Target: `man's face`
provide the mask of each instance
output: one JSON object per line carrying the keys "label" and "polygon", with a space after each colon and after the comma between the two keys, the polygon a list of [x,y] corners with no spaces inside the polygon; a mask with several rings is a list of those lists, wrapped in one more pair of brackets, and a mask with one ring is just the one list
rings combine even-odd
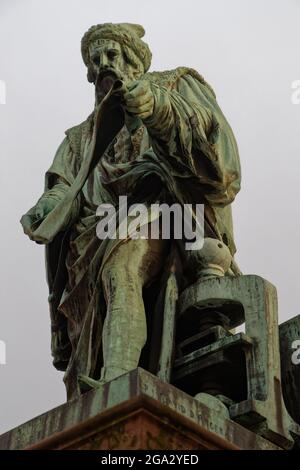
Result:
{"label": "man's face", "polygon": [[117,78],[121,79],[125,83],[129,83],[137,78],[135,69],[126,61],[120,44],[112,40],[98,40],[90,44],[89,51],[91,61],[94,73],[96,77],[99,90],[97,90],[101,95],[105,95],[109,90],[114,80]]}

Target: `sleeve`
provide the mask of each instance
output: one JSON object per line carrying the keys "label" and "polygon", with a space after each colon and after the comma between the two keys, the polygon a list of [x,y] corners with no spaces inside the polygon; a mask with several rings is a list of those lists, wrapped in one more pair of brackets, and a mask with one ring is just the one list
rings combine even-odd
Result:
{"label": "sleeve", "polygon": [[[72,163],[74,156],[69,144],[67,136],[58,148],[52,165],[46,174],[45,181],[45,191],[34,206],[21,218],[21,222],[24,232],[33,240],[35,239],[34,234],[35,231],[57,205],[63,200],[71,185],[75,177],[74,170]],[[61,228],[62,230],[66,228],[77,218],[80,208],[80,196],[78,196],[73,203],[68,219],[66,220]]]}
{"label": "sleeve", "polygon": [[151,84],[155,102],[153,115],[144,121],[148,131],[152,148],[156,154],[162,158],[174,159],[192,176],[196,176],[206,195],[206,199],[213,204],[225,206],[233,201],[240,188],[240,165],[237,145],[231,129],[217,103],[212,91],[198,80],[190,75],[185,75],[178,80],[176,89],[169,90],[156,84]]}

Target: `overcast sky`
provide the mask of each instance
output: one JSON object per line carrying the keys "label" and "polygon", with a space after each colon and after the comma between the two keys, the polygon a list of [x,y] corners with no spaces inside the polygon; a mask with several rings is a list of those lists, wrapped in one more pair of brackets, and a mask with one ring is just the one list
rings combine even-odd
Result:
{"label": "overcast sky", "polygon": [[299,267],[300,141],[299,137],[300,105],[292,104],[292,82],[300,79],[300,0],[154,0],[150,2],[138,0],[0,0],[0,79],[6,83],[6,104],[0,104],[0,149],[1,159],[0,188],[1,194],[0,339],[7,343],[7,365],[0,365],[0,433],[64,402],[65,396],[62,375],[52,367],[50,352],[50,332],[43,248],[33,243],[23,234],[19,219],[36,201],[43,191],[44,175],[67,128],[84,120],[93,108],[93,86],[86,81],[86,71],[80,56],[80,39],[90,25],[106,22],[134,22],[142,24],[146,30],[145,38],[153,52],[152,70],[170,69],[182,65],[196,68],[215,89],[219,102],[233,129],[239,145],[243,176],[242,189],[233,205],[236,244],[238,249],[237,260],[243,272],[261,275],[277,286],[279,298],[279,318],[281,322],[299,313]]}

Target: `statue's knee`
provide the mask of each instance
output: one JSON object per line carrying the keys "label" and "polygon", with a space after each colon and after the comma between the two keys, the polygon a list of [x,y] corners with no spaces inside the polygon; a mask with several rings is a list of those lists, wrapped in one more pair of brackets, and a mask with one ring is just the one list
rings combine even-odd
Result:
{"label": "statue's knee", "polygon": [[131,263],[126,263],[124,259],[117,257],[110,262],[107,262],[103,269],[102,276],[102,282],[105,292],[119,292],[123,289],[133,288],[139,284],[139,278],[136,267]]}
{"label": "statue's knee", "polygon": [[110,289],[115,288],[113,287],[118,287],[119,284],[123,282],[125,275],[124,269],[120,266],[107,263],[104,268],[102,274],[102,283],[105,289],[109,288]]}

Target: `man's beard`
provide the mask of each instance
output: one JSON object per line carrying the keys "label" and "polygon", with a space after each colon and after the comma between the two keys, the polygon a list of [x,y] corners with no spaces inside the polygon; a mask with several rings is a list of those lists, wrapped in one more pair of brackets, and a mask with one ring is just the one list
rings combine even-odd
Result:
{"label": "man's beard", "polygon": [[99,101],[100,103],[110,90],[114,84],[116,80],[123,80],[123,77],[121,77],[120,73],[113,69],[107,69],[103,70],[100,70],[95,83],[96,100],[99,104]]}

